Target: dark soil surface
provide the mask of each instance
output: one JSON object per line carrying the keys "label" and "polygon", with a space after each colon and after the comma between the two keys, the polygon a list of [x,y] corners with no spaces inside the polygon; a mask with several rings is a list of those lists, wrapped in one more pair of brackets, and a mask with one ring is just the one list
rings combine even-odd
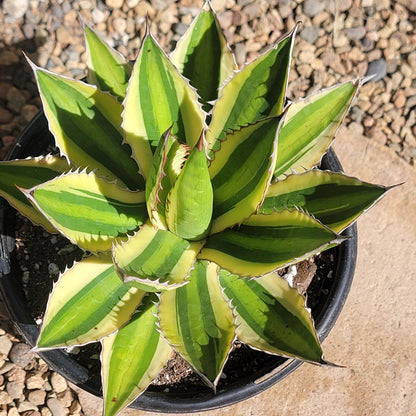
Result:
{"label": "dark soil surface", "polygon": [[[42,318],[46,307],[49,294],[60,273],[82,258],[85,254],[65,238],[59,235],[52,235],[46,232],[40,227],[34,226],[26,219],[17,214],[15,228],[16,248],[12,254],[12,262],[18,262],[18,277],[21,281],[27,304],[35,321],[39,324]],[[337,264],[338,249],[334,248],[323,253],[310,260],[302,262],[298,267],[297,283],[301,285],[314,276],[307,291],[307,304],[312,310],[312,316],[317,316],[331,287]],[[271,371],[286,361],[286,359],[255,350],[241,343],[236,343],[227,363],[218,386],[218,391],[230,384],[238,383],[247,378],[253,379],[253,375],[264,376],[264,367]],[[185,361],[179,355],[174,354],[153,384],[152,390],[174,393],[189,394],[203,391],[208,389]],[[70,353],[77,362],[99,377],[100,371],[100,344],[96,343],[74,348]]]}

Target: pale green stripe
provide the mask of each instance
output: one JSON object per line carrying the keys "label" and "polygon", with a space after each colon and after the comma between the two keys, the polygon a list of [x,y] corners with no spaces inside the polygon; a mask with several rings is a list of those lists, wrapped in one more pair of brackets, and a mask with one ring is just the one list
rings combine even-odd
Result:
{"label": "pale green stripe", "polygon": [[159,230],[141,253],[137,257],[130,261],[127,265],[123,267],[126,273],[133,272],[133,275],[141,275],[142,277],[159,278],[161,282],[168,281],[172,270],[177,264],[185,251],[189,246],[188,242],[167,231]]}
{"label": "pale green stripe", "polygon": [[56,315],[51,318],[48,323],[43,329],[37,346],[40,348],[57,345],[67,345],[68,341],[76,339],[84,334],[88,332],[104,319],[130,289],[131,285],[123,284],[120,278],[112,266],[97,276],[80,291],[72,296]]}
{"label": "pale green stripe", "polygon": [[90,83],[95,83],[102,91],[109,91],[121,100],[125,98],[127,86],[132,69],[130,64],[120,55],[100,39],[97,35],[88,25],[84,24],[85,38],[87,42],[88,59],[89,67],[88,79]]}
{"label": "pale green stripe", "polygon": [[[305,99],[292,104],[289,109],[280,131],[279,135],[278,154],[274,176],[278,177],[284,173],[289,172],[291,168],[298,162],[305,159],[305,155],[309,152],[311,153],[310,159],[315,163],[322,157],[322,153],[319,148],[319,154],[314,154],[314,149],[318,141],[323,141],[322,146],[326,148],[332,140],[336,130],[349,106],[353,97],[357,87],[354,83],[348,82],[335,87],[327,91],[323,91]],[[304,169],[311,168],[310,163],[305,162],[301,165]],[[327,132],[328,128],[332,131]],[[327,133],[329,137],[325,137]]]}
{"label": "pale green stripe", "polygon": [[202,262],[197,262],[191,273],[190,283],[176,290],[176,306],[180,321],[180,330],[183,340],[185,348],[193,364],[208,377],[211,381],[215,380],[224,357],[224,351],[219,348],[224,347],[220,342],[219,335],[219,329],[215,324],[217,319],[212,306],[212,302],[207,283],[206,268]]}
{"label": "pale green stripe", "polygon": [[303,322],[300,315],[296,315],[291,311],[286,308],[269,292],[259,283],[255,280],[246,279],[242,279],[235,275],[231,275],[227,272],[221,270],[220,275],[220,283],[224,289],[226,295],[232,302],[235,307],[238,314],[245,323],[259,336],[260,340],[271,345],[276,349],[281,350],[283,354],[298,356],[311,361],[315,361],[319,362],[321,359],[322,351],[314,333],[307,323]]}
{"label": "pale green stripe", "polygon": [[268,193],[261,207],[261,213],[270,213],[277,210],[301,208],[335,231],[340,232],[359,216],[363,212],[371,206],[386,192],[387,188],[362,182],[357,179],[340,174],[329,172],[314,171],[299,175],[291,175],[286,179],[273,184],[269,188]]}
{"label": "pale green stripe", "polygon": [[0,175],[1,193],[5,198],[8,194],[20,202],[26,205],[31,205],[23,194],[16,186],[16,185],[24,189],[30,189],[33,187],[55,178],[69,168],[69,167],[64,158],[57,158],[56,161],[60,163],[48,164],[42,162],[43,158],[39,159],[32,159],[30,165],[28,160],[10,161],[0,162]]}
{"label": "pale green stripe", "polygon": [[104,398],[104,416],[113,416],[144,391],[163,367],[171,353],[171,348],[161,337],[156,324],[156,315],[157,309],[154,303],[158,300],[156,296],[150,295],[144,301],[129,323],[119,330],[117,334],[102,341],[103,350],[102,355]]}
{"label": "pale green stripe", "polygon": [[[262,185],[264,186],[264,178],[268,177],[273,155],[273,144],[275,139],[277,126],[279,121],[278,119],[270,119],[269,121],[261,123],[258,127],[254,126],[250,126],[228,136],[226,140],[238,140],[241,136],[245,139],[233,151],[223,163],[221,170],[212,178],[212,183],[214,194],[214,210],[213,217],[216,218],[231,210],[238,203],[254,194],[257,189]],[[215,154],[215,158],[224,159],[225,146]],[[251,132],[245,137],[246,131]],[[260,198],[256,203],[260,203]],[[251,211],[245,218],[252,213]]]}
{"label": "pale green stripe", "polygon": [[[114,126],[107,118],[96,104],[81,92],[76,89],[76,82],[72,85],[56,76],[44,71],[38,70],[37,75],[39,86],[44,100],[47,104],[46,113],[51,112],[59,125],[60,131],[52,131],[60,144],[62,140],[69,142],[68,146],[72,147],[68,156],[73,163],[84,167],[84,159],[80,163],[77,159],[79,156],[75,148],[88,158],[90,168],[99,168],[103,166],[132,189],[141,189],[144,185],[143,179],[138,170],[138,166],[131,156],[131,150],[128,145],[122,144],[123,138],[119,126]],[[98,101],[102,93],[96,90],[94,100]]]}
{"label": "pale green stripe", "polygon": [[221,33],[219,33],[214,13],[202,11],[196,21],[188,46],[186,54],[186,59],[183,64],[182,73],[187,79],[191,80],[191,83],[197,90],[204,103],[204,110],[208,111],[212,106],[207,103],[218,98],[218,89],[221,83],[221,58],[223,51],[221,43]]}
{"label": "pale green stripe", "polygon": [[[141,62],[139,77],[141,109],[145,123],[146,132],[153,147],[156,148],[163,133],[173,124],[172,133],[184,142],[186,138],[181,111],[176,89],[178,86],[170,72],[174,70],[173,65],[170,69],[167,59],[151,37],[149,36],[145,39],[142,49],[143,56]],[[159,99],[163,95],[163,102]]]}
{"label": "pale green stripe", "polygon": [[213,109],[212,121],[207,136],[207,141],[216,149],[220,147],[218,140],[223,140],[227,132],[234,130],[244,125],[249,124],[270,116],[278,115],[282,112],[285,96],[288,73],[291,60],[294,31],[285,38],[276,46],[245,67],[238,73],[225,85],[221,94]]}
{"label": "pale green stripe", "polygon": [[144,222],[147,217],[147,211],[144,203],[134,204],[120,203],[119,201],[109,200],[103,195],[89,193],[81,189],[68,189],[68,191],[60,190],[56,191],[39,188],[35,190],[34,197],[41,210],[56,223],[70,230],[82,232],[88,234],[116,237],[136,228]]}

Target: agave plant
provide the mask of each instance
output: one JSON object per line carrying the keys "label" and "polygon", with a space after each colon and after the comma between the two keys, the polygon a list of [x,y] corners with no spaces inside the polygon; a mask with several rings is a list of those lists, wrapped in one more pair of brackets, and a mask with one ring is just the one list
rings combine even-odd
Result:
{"label": "agave plant", "polygon": [[100,342],[105,415],[115,415],[143,392],[162,369],[174,350],[179,353],[214,391],[235,340],[269,353],[320,364],[326,364],[306,301],[277,271],[344,241],[340,233],[385,194],[387,188],[366,183],[344,174],[316,169],[328,149],[356,93],[359,81],[345,82],[290,104],[286,92],[296,28],[251,63],[238,70],[210,3],[206,3],[169,58],[148,30],[133,66],[100,39],[88,25],[84,23],[88,60],[88,82],[67,79],[32,64],[48,122],[61,154],[2,162],[0,166],[0,194],[33,222],[52,232],[59,232],[85,251],[85,257],[61,274],[50,296],[36,347],[38,351]]}

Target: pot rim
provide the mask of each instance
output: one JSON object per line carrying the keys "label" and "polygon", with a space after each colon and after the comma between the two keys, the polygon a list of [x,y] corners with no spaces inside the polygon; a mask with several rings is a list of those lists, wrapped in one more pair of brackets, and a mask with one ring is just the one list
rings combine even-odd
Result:
{"label": "pot rim", "polygon": [[[231,405],[247,399],[260,393],[280,381],[300,366],[302,361],[294,359],[287,359],[284,363],[261,377],[246,383],[233,383],[215,395],[210,391],[198,397],[168,395],[162,392],[146,391],[129,405],[133,408],[148,411],[171,413],[206,411]],[[353,224],[341,234],[350,237],[338,247],[338,263],[333,285],[328,295],[328,299],[316,319],[316,329],[321,342],[325,339],[334,325],[340,313],[348,295],[354,275],[357,253],[357,225]],[[22,298],[16,289],[16,284],[10,264],[9,254],[14,248],[14,239],[3,233],[3,214],[9,204],[0,198],[0,290],[6,307],[16,327],[30,346],[35,345],[39,331]],[[58,372],[71,382],[92,394],[101,397],[100,386],[91,385],[91,377],[86,369],[77,363],[64,350],[52,350],[38,354],[53,370]],[[21,158],[27,147],[36,145],[40,141],[44,143],[51,139],[46,118],[41,110],[25,128],[7,157],[8,160]],[[342,167],[331,147],[322,162],[325,168],[335,171],[342,171]]]}

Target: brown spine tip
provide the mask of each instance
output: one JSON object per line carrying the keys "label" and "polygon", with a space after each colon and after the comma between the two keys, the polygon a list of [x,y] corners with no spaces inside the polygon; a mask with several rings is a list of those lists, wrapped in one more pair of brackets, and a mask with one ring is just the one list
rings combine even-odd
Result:
{"label": "brown spine tip", "polygon": [[148,12],[146,15],[146,30],[145,35],[146,37],[150,35],[150,17]]}
{"label": "brown spine tip", "polygon": [[204,132],[202,131],[198,142],[197,145],[198,150],[201,151],[205,148]]}

